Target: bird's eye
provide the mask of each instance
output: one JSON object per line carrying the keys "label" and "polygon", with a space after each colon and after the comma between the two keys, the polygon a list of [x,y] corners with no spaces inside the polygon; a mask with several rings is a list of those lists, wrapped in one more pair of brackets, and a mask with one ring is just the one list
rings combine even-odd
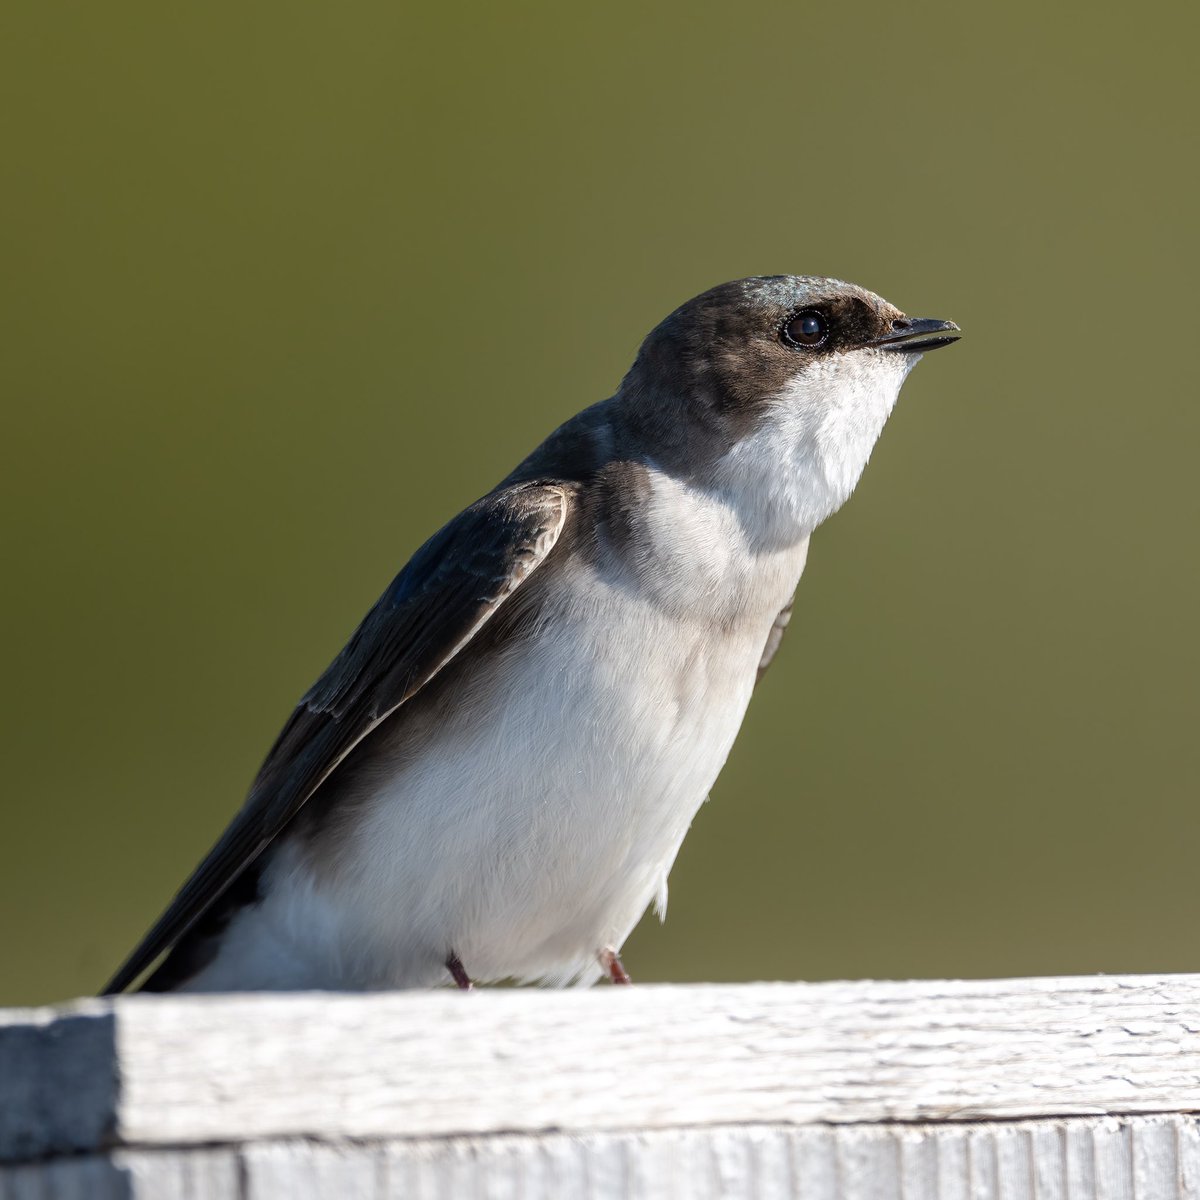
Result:
{"label": "bird's eye", "polygon": [[808,310],[798,314],[789,320],[783,329],[784,339],[791,344],[801,347],[812,348],[819,346],[825,341],[828,335],[828,323],[822,314],[813,310]]}

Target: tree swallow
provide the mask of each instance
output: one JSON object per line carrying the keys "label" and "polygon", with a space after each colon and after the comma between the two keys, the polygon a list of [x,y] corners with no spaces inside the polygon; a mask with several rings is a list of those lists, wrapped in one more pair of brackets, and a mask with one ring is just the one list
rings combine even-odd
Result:
{"label": "tree swallow", "polygon": [[233,822],[104,991],[124,991],[165,953],[145,991],[361,990],[510,979],[551,984],[627,981],[619,948],[650,904],[665,912],[668,874],[687,830],[728,756],[755,685],[780,645],[813,531],[851,496],[908,373],[921,355],[961,336],[951,321],[912,318],[861,287],[826,278],[778,276],[727,282],[682,305],[649,334],[616,394],[566,421],[492,490],[448,523],[417,551],[289,718]]}

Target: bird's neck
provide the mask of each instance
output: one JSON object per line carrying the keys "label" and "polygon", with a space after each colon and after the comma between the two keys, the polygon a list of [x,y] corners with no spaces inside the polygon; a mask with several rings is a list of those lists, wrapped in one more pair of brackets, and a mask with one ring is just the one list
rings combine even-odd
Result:
{"label": "bird's neck", "polygon": [[908,367],[882,377],[877,370],[863,370],[860,386],[848,385],[845,364],[827,388],[819,368],[810,370],[793,386],[786,388],[766,405],[754,429],[738,440],[716,464],[711,474],[715,488],[725,494],[743,522],[752,543],[766,547],[790,544],[807,537],[849,499],[862,475],[872,451],[893,408]]}

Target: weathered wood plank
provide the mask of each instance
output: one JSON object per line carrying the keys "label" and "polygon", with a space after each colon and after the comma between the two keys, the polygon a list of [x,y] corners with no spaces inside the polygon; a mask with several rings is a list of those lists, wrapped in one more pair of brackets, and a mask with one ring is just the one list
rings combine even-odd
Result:
{"label": "weathered wood plank", "polygon": [[[115,1164],[100,1156],[68,1158],[57,1161],[12,1167],[0,1166],[0,1200],[134,1200],[127,1175]],[[214,1200],[226,1200],[223,1196],[214,1196]]]}
{"label": "weathered wood plank", "polygon": [[117,1084],[116,1021],[113,1011],[87,1004],[79,1012],[72,1006],[59,1010],[0,1010],[0,1161],[36,1156],[59,1144],[72,1148],[90,1149],[105,1143],[119,1105]]}
{"label": "weathered wood plank", "polygon": [[191,1147],[117,1150],[110,1159],[95,1154],[35,1165],[0,1167],[0,1200],[350,1200],[685,1200],[993,1200],[1197,1200],[1200,1127],[1192,1116],[1051,1119],[1008,1123],[807,1127],[753,1126],[621,1133],[514,1135],[329,1144],[293,1140],[241,1145],[232,1151]]}
{"label": "weathered wood plank", "polygon": [[[110,1144],[145,1147],[303,1137],[373,1139],[557,1130],[577,1133],[737,1124],[959,1120],[1200,1110],[1200,976],[988,981],[608,988],[584,992],[484,991],[343,996],[133,997],[3,1017],[0,1035],[0,1160]],[[983,1188],[990,1168],[973,1159]],[[934,1170],[924,1159],[913,1170]]]}
{"label": "weathered wood plank", "polygon": [[271,1143],[243,1147],[241,1157],[244,1170],[245,1190],[240,1200],[278,1200],[281,1196],[293,1200],[379,1200],[388,1194],[385,1153],[382,1147],[350,1144],[331,1146],[303,1142],[299,1143]]}
{"label": "weathered wood plank", "polygon": [[[121,1149],[111,1154],[111,1162],[121,1173],[129,1200],[223,1200],[227,1197],[242,1200],[244,1169],[241,1149],[216,1149],[190,1147],[181,1151],[164,1150],[151,1152]],[[286,1197],[288,1192],[277,1192],[276,1197]]]}

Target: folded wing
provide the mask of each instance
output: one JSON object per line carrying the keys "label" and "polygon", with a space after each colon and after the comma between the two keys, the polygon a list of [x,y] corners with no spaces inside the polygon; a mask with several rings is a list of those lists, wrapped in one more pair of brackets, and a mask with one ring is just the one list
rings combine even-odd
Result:
{"label": "folded wing", "polygon": [[427,684],[468,643],[549,554],[564,527],[572,498],[569,487],[553,483],[524,483],[490,494],[463,512],[422,546],[377,602],[336,659],[297,706],[266,759],[240,812],[152,929],[103,990],[105,995],[122,991],[190,929],[249,864],[263,852],[358,742]]}

